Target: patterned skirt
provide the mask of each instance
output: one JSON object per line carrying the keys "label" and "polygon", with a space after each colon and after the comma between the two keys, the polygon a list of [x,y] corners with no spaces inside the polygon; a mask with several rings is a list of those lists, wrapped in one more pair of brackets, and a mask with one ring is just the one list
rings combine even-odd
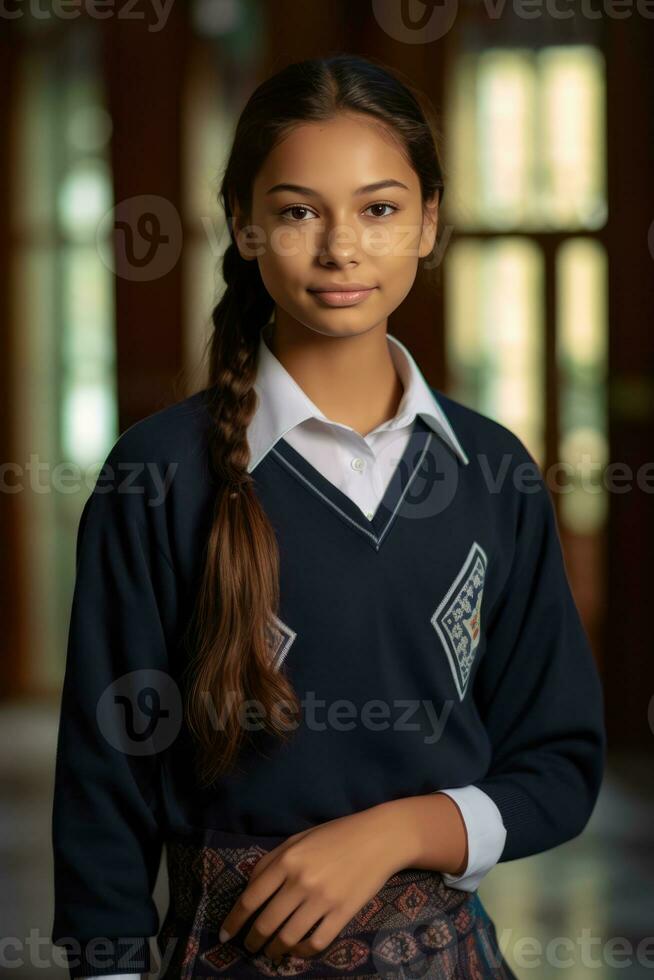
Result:
{"label": "patterned skirt", "polygon": [[161,958],[160,980],[245,980],[258,977],[292,977],[307,980],[386,978],[390,980],[432,980],[517,980],[499,950],[495,928],[477,894],[449,887],[437,871],[406,868],[394,873],[324,950],[308,959],[286,954],[277,967],[262,950],[251,954],[243,943],[262,905],[227,943],[219,942],[220,925],[245,887],[257,861],[286,838],[274,836],[258,836],[215,830],[199,830],[167,838],[166,857],[170,896],[169,908],[156,940]]}

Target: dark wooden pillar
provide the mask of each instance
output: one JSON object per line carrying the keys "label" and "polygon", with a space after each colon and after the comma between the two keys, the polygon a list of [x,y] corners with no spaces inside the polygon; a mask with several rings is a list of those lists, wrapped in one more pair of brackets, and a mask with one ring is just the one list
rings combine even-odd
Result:
{"label": "dark wooden pillar", "polygon": [[[651,84],[651,66],[654,55],[654,29],[650,21],[643,21],[635,9],[629,18],[612,21],[609,34],[608,79],[610,379],[610,459],[623,465],[628,478],[619,481],[630,490],[610,493],[608,585],[608,629],[606,639],[605,676],[608,721],[612,743],[652,751],[654,715],[648,720],[648,707],[654,692],[654,643],[651,622],[654,538],[654,224],[654,89]],[[636,480],[639,469],[649,464],[649,491],[638,487]]]}
{"label": "dark wooden pillar", "polygon": [[183,146],[182,110],[188,10],[185,5],[173,4],[165,27],[158,32],[149,31],[143,20],[108,18],[103,29],[105,69],[109,108],[113,123],[111,161],[114,178],[115,207],[114,236],[118,398],[120,431],[175,399],[174,385],[182,368],[183,320],[181,248],[183,244],[181,159]]}
{"label": "dark wooden pillar", "polygon": [[[3,638],[0,660],[0,697],[9,697],[20,693],[25,687],[27,666],[25,625],[26,619],[25,594],[24,540],[20,494],[29,493],[24,454],[16,444],[13,388],[20,381],[13,375],[14,355],[11,307],[12,255],[11,246],[11,190],[7,176],[0,182],[0,266],[4,271],[4,282],[0,292],[0,462],[3,468],[0,496],[0,546],[2,558],[0,565],[0,610]],[[14,146],[14,81],[17,62],[15,29],[10,20],[0,31],[0,132],[4,135],[0,141],[0,174],[9,175],[12,171],[11,162]]]}

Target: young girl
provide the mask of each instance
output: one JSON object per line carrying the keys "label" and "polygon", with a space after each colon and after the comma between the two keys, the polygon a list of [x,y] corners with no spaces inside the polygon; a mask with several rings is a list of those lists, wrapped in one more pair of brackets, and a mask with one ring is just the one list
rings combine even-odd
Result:
{"label": "young girl", "polygon": [[[82,514],[57,754],[53,823],[55,878],[54,942],[68,946],[70,977],[133,976],[150,970],[149,937],[157,934],[164,978],[389,977],[511,978],[492,923],[477,894],[477,884],[495,864],[553,848],[583,831],[598,795],[606,755],[602,692],[597,671],[570,591],[548,488],[525,445],[507,428],[428,386],[407,348],[388,333],[388,318],[410,291],[420,263],[433,252],[443,185],[433,120],[423,97],[384,66],[345,54],[291,65],[259,86],[239,118],[220,193],[232,237],[222,265],[227,289],[213,312],[209,387],[129,427],[114,445]],[[162,928],[152,896],[164,843],[171,900]]]}

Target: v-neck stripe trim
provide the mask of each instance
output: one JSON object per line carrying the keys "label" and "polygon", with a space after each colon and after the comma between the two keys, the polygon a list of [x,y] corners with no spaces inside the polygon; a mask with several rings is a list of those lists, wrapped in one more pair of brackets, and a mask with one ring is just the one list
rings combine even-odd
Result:
{"label": "v-neck stripe trim", "polygon": [[271,453],[313,491],[342,516],[347,521],[353,526],[369,537],[377,544],[378,539],[374,534],[362,525],[357,522],[317,487],[291,463],[273,446]]}
{"label": "v-neck stripe trim", "polygon": [[[416,475],[419,471],[428,449],[431,443],[433,434],[430,430],[427,434],[427,438],[419,459],[414,468],[398,501],[377,541],[377,547],[379,547],[394,520],[397,513]],[[396,477],[394,473],[393,479]]]}
{"label": "v-neck stripe trim", "polygon": [[[374,545],[377,551],[387,535],[406,496],[411,485],[420,469],[433,438],[433,433],[430,429],[422,432],[426,440],[419,457],[405,485],[383,527],[378,534],[374,533],[350,515],[308,477],[302,472],[275,447],[270,450],[271,454],[301,481],[306,487],[317,495],[343,518],[350,525],[365,535]],[[388,509],[384,503],[393,484],[401,476],[399,466],[394,472],[375,513],[372,523],[379,514]],[[409,452],[410,445],[417,433],[414,429],[406,448],[405,455]],[[342,493],[338,487],[334,486],[336,492]]]}

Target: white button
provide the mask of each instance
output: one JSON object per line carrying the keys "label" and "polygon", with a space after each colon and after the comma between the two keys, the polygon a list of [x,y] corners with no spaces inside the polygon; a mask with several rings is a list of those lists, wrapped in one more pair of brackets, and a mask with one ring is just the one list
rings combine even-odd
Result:
{"label": "white button", "polygon": [[365,462],[361,457],[356,457],[351,460],[351,467],[356,470],[361,471],[365,468]]}
{"label": "white button", "polygon": [[365,512],[368,519],[372,520],[374,514],[372,510],[369,510]]}

